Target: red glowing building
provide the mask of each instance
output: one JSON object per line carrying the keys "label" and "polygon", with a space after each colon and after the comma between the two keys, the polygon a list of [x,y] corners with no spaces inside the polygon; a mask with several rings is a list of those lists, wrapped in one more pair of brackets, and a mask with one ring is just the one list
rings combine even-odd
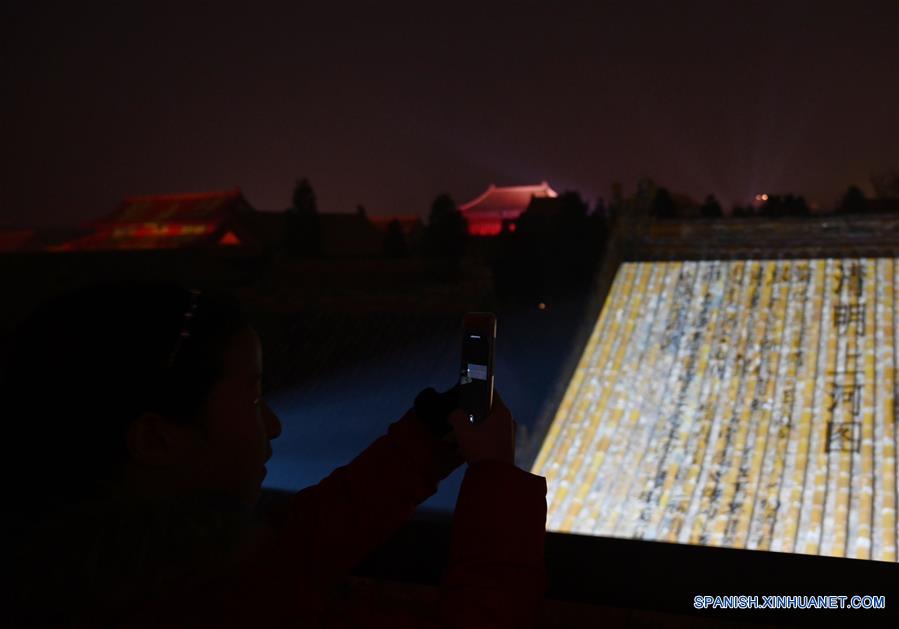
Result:
{"label": "red glowing building", "polygon": [[501,232],[504,221],[508,221],[512,230],[518,217],[525,211],[534,198],[552,198],[558,196],[545,180],[538,185],[499,187],[491,184],[486,191],[473,200],[458,207],[469,223],[469,234],[479,236],[492,236],[497,235]]}
{"label": "red glowing building", "polygon": [[243,197],[239,187],[223,192],[194,193],[133,197],[125,198],[113,213],[85,224],[87,234],[50,248],[61,251],[160,249],[206,246],[232,246],[244,244],[248,236],[242,219],[257,213]]}
{"label": "red glowing building", "polygon": [[[215,248],[253,252],[263,249],[274,251],[283,250],[286,225],[286,213],[282,211],[256,211],[244,197],[238,187],[224,192],[213,192],[157,195],[125,198],[116,210],[110,214],[82,225],[78,236],[70,236],[46,247],[49,251],[104,251]],[[348,257],[380,254],[384,235],[367,217],[354,213],[319,213],[323,255],[327,257]],[[407,221],[400,225],[414,232],[414,223]],[[6,240],[14,241],[12,234]]]}

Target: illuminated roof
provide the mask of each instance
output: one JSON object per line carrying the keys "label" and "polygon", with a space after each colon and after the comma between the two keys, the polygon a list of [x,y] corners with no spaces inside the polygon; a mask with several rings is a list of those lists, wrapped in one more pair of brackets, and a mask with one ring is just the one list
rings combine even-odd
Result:
{"label": "illuminated roof", "polygon": [[49,250],[68,251],[126,249],[124,250],[181,248],[193,246],[206,242],[214,232],[214,228],[203,224],[189,225],[147,223],[101,230],[61,244],[48,247]]}
{"label": "illuminated roof", "polygon": [[491,184],[485,192],[470,202],[460,205],[459,209],[468,221],[468,229],[470,234],[480,236],[495,236],[501,232],[504,219],[514,221],[525,211],[534,199],[552,198],[558,196],[545,180],[538,185],[532,185],[505,187],[498,187]]}
{"label": "illuminated roof", "polygon": [[126,197],[115,211],[108,215],[85,224],[90,233],[50,247],[53,251],[84,250],[183,248],[214,242],[220,230],[233,223],[236,216],[247,217],[256,213],[243,197],[239,187],[227,191]]}
{"label": "illuminated roof", "polygon": [[231,211],[249,209],[249,204],[245,201],[239,188],[234,188],[229,191],[125,197],[116,211],[96,222],[100,224],[121,223],[180,223],[185,222],[192,223],[218,221]]}
{"label": "illuminated roof", "polygon": [[460,211],[464,214],[475,213],[514,213],[515,217],[526,209],[532,198],[553,197],[558,196],[545,180],[538,185],[531,185],[504,187],[498,187],[492,184],[488,187],[486,191],[473,200],[459,206]]}
{"label": "illuminated roof", "polygon": [[229,231],[219,239],[219,245],[226,245],[230,246],[235,245],[240,245],[241,243],[240,239],[235,235],[233,231]]}

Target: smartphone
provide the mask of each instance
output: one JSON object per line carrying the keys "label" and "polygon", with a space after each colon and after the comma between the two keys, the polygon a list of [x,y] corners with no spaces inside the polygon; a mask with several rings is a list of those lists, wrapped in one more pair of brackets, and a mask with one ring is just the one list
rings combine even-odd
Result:
{"label": "smartphone", "polygon": [[468,413],[468,418],[471,423],[482,422],[492,409],[494,385],[494,352],[497,326],[495,313],[471,312],[463,316],[463,333],[461,363],[459,385],[460,407]]}

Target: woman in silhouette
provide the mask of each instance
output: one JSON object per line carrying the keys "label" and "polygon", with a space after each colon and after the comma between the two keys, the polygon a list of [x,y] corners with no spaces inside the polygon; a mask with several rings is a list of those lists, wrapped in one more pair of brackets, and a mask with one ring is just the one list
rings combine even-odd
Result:
{"label": "woman in silhouette", "polygon": [[451,556],[434,619],[445,626],[527,626],[533,624],[546,582],[543,560],[546,481],[514,466],[514,420],[498,395],[490,417],[474,427],[456,407],[457,387],[441,394],[430,388],[418,395],[414,405],[356,458],[318,483],[295,494],[287,505],[261,513],[257,506],[273,440],[282,432],[282,425],[261,394],[262,354],[258,336],[237,303],[165,283],[113,283],[86,288],[43,304],[17,329],[8,352],[2,384],[6,426],[7,495],[17,514],[7,538],[15,545],[14,608],[21,624],[156,625],[164,623],[243,626],[302,625],[402,626],[414,620],[365,608],[350,615],[333,604],[332,589],[408,520],[416,506],[435,493],[438,483],[464,462],[468,464],[455,510]]}

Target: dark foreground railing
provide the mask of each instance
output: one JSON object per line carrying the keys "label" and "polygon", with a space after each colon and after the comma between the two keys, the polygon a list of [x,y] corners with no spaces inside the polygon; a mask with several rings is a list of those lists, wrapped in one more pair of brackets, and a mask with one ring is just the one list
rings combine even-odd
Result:
{"label": "dark foreground railing", "polygon": [[[606,538],[548,532],[545,549],[549,586],[546,599],[621,609],[694,617],[698,624],[714,619],[764,624],[779,623],[818,625],[835,620],[848,622],[856,626],[885,625],[899,626],[899,565],[882,562]],[[355,576],[418,584],[438,585],[446,566],[451,540],[451,516],[422,511],[357,569]],[[884,596],[886,609],[798,609],[788,610],[695,608],[694,597],[729,595],[766,596],[777,595],[840,596],[867,595]]]}

